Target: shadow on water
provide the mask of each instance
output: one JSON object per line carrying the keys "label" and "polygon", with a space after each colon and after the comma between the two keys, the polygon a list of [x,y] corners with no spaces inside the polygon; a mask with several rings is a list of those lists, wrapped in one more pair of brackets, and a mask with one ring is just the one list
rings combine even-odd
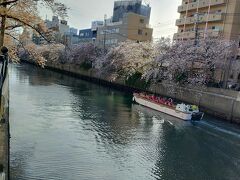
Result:
{"label": "shadow on water", "polygon": [[[27,65],[16,65],[11,68],[12,76],[11,80],[12,94],[16,103],[11,111],[13,120],[12,157],[12,179],[59,179],[185,179],[237,179],[240,175],[240,133],[239,128],[206,116],[203,121],[192,124],[141,106],[131,103],[131,94],[114,90],[61,74]],[[19,107],[25,103],[26,108]],[[14,120],[18,116],[20,121]]]}

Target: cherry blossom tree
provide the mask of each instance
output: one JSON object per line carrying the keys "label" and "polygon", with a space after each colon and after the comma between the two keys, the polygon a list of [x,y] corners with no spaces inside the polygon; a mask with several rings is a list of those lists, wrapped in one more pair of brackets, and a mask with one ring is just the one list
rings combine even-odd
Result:
{"label": "cherry blossom tree", "polygon": [[166,75],[166,69],[169,63],[168,63],[167,59],[163,58],[159,58],[161,57],[169,51],[171,47],[171,39],[169,38],[162,38],[155,42],[154,45],[154,58],[147,66],[147,68],[145,72],[143,72],[142,78],[146,80],[147,81],[153,81],[154,83],[162,81]]}
{"label": "cherry blossom tree", "polygon": [[22,59],[28,60],[32,61],[36,63],[42,67],[44,67],[47,61],[52,62],[59,62],[59,59],[62,58],[63,53],[65,48],[65,46],[61,44],[52,44],[54,43],[42,45],[41,46],[31,43],[30,43],[25,46],[22,46],[22,47],[18,49],[18,54],[16,55]]}
{"label": "cherry blossom tree", "polygon": [[102,76],[115,80],[119,78],[127,80],[136,74],[141,75],[142,79],[145,79],[147,83],[161,83],[166,85],[170,85],[173,87],[181,86],[186,87],[205,87],[209,82],[214,81],[216,71],[225,71],[229,63],[229,61],[237,47],[237,43],[226,41],[222,39],[216,39],[212,38],[199,40],[198,44],[194,46],[194,41],[190,40],[177,42],[172,43],[170,39],[161,38],[157,43],[145,42],[136,43],[132,41],[121,42],[117,46],[113,47],[106,52],[92,44],[83,44],[75,45],[69,48],[58,45],[52,47],[57,49],[50,52],[49,46],[42,47],[38,52],[41,55],[33,54],[37,57],[44,54],[45,59],[40,60],[43,62],[47,59],[51,61],[55,61],[58,59],[59,62],[69,63],[81,65],[86,64],[91,68],[97,69]]}
{"label": "cherry blossom tree", "polygon": [[99,70],[101,74],[105,74],[109,77],[111,74],[111,79],[114,80],[119,77],[126,79],[133,75],[133,74],[137,72],[142,73],[145,71],[146,67],[154,58],[154,47],[152,43],[148,42],[142,42],[138,43],[131,41],[125,41],[127,42],[122,42],[117,45],[116,47],[112,47],[106,55],[102,57],[97,59],[94,63],[94,67]]}
{"label": "cherry blossom tree", "polygon": [[236,47],[236,43],[223,40],[224,39],[211,38],[207,39],[201,39],[196,47],[192,40],[176,42],[174,43],[159,55],[154,61],[155,66],[148,69],[143,77],[154,82],[163,81],[167,84],[171,84],[183,86],[200,86],[206,86],[214,77],[214,73],[217,69],[224,70],[226,63],[232,56]]}
{"label": "cherry blossom tree", "polygon": [[[46,41],[50,43],[52,41],[51,34],[46,27],[44,22],[39,15],[38,8],[40,4],[42,7],[47,8],[53,11],[56,15],[60,15],[62,17],[66,16],[67,9],[65,5],[61,3],[56,0],[0,0],[0,13],[1,19],[0,42],[0,46],[7,46],[10,50],[10,52],[16,52],[16,46],[20,44],[21,46],[25,44],[20,41],[19,29],[24,29],[28,31],[32,31],[34,33],[38,34],[43,37]],[[13,55],[13,58],[16,58],[15,53],[11,53],[10,55]],[[34,50],[32,44],[31,48],[32,52]],[[42,58],[40,58],[38,62],[42,62]]]}
{"label": "cherry blossom tree", "polygon": [[95,44],[89,43],[83,43],[81,44],[74,45],[68,48],[67,49],[65,53],[66,53],[66,58],[67,62],[80,65],[83,64],[89,64],[91,67],[93,62],[94,62],[101,56],[102,50],[94,45]]}

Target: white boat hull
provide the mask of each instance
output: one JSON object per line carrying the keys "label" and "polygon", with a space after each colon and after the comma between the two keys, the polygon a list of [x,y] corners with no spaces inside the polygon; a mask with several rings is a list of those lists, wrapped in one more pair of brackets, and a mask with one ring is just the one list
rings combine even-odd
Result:
{"label": "white boat hull", "polygon": [[183,120],[187,121],[192,119],[192,114],[190,113],[185,113],[163,105],[152,102],[136,96],[134,96],[134,101],[139,104],[150,108],[164,113],[178,118]]}

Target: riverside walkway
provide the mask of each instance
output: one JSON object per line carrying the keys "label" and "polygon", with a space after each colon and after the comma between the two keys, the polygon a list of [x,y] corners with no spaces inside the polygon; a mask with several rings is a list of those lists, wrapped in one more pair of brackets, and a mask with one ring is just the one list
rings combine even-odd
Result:
{"label": "riverside walkway", "polygon": [[8,66],[8,62],[7,51],[8,51],[5,47],[0,50],[2,51],[2,55],[0,55],[0,95],[1,93],[0,100],[0,180],[8,180],[9,178],[9,143],[9,137],[10,139],[9,130],[9,85]]}

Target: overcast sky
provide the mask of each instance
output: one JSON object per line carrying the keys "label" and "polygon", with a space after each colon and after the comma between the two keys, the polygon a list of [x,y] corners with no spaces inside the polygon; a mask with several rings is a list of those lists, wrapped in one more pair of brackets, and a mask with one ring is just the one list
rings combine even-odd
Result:
{"label": "overcast sky", "polygon": [[[114,0],[60,0],[67,5],[70,9],[68,13],[68,22],[70,26],[79,29],[90,28],[91,24],[91,21],[96,20],[103,20],[105,13],[109,17],[111,17],[113,13]],[[151,25],[154,29],[154,38],[158,38],[162,36],[171,36],[175,33],[177,29],[175,25],[175,22],[179,15],[177,12],[178,5],[180,5],[182,0],[145,0],[145,2],[150,2],[150,6],[152,7],[151,20]],[[50,15],[48,13],[48,19],[51,19]]]}

